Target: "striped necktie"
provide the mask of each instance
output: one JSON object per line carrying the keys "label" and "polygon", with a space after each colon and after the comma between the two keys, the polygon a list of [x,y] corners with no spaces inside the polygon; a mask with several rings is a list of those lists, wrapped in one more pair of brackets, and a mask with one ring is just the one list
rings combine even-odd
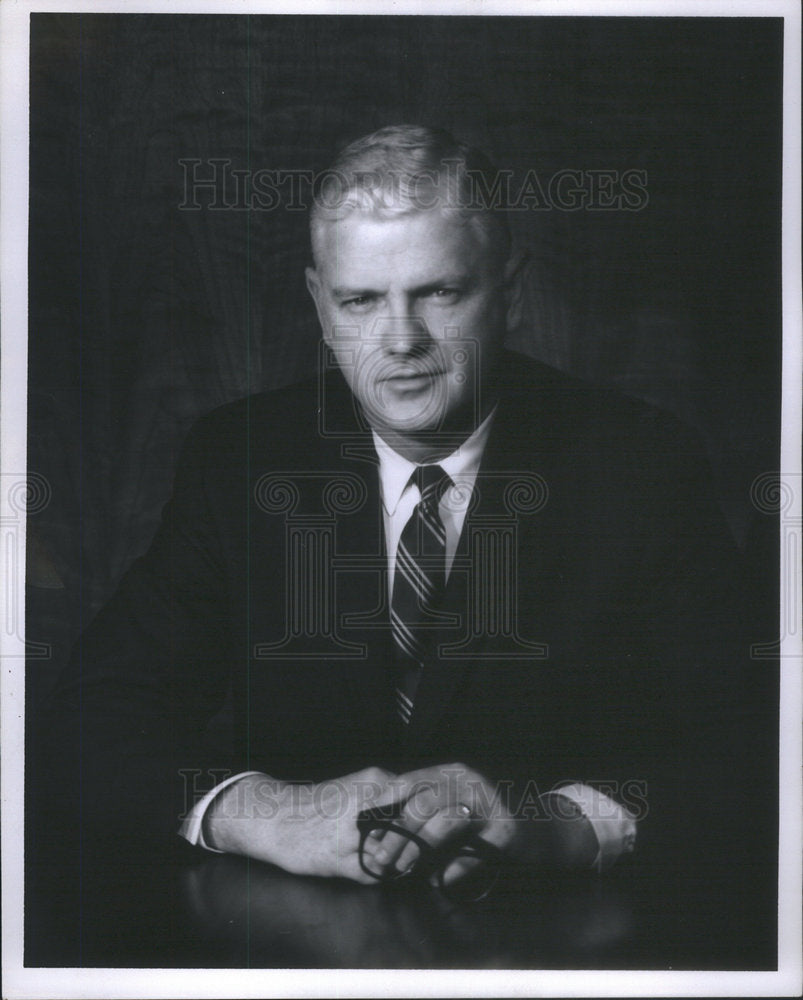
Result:
{"label": "striped necktie", "polygon": [[397,548],[390,615],[397,664],[396,695],[397,711],[403,723],[409,723],[412,713],[415,694],[425,662],[433,645],[434,633],[440,620],[438,610],[445,587],[445,555],[446,533],[438,508],[443,493],[452,481],[439,465],[417,466],[409,481],[418,486],[421,498],[403,529]]}

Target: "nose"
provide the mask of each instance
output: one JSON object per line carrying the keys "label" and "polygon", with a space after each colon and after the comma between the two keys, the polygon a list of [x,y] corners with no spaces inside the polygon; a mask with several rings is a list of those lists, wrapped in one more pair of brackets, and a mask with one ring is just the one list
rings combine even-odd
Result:
{"label": "nose", "polygon": [[419,353],[427,345],[431,338],[427,327],[422,317],[405,313],[387,317],[379,321],[380,325],[379,334],[385,351],[391,354],[397,354],[406,355]]}

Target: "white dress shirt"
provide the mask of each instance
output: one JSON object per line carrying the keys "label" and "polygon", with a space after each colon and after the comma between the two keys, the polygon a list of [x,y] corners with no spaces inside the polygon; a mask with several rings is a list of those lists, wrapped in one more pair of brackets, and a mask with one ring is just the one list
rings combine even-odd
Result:
{"label": "white dress shirt", "polygon": [[[495,409],[459,448],[437,463],[452,480],[452,485],[444,491],[439,504],[439,510],[446,534],[445,556],[447,581],[450,572],[495,412]],[[409,482],[417,466],[390,447],[377,433],[373,432],[374,445],[379,459],[379,473],[388,564],[388,576],[389,594],[392,595],[396,556],[399,540],[406,524],[421,498],[418,486]]]}

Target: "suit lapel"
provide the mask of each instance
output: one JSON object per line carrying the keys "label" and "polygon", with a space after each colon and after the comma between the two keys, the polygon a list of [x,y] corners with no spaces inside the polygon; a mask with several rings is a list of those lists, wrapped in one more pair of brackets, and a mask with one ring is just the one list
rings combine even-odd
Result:
{"label": "suit lapel", "polygon": [[437,633],[436,652],[425,666],[416,696],[414,713],[407,729],[407,742],[411,750],[423,748],[431,742],[446,713],[460,697],[461,692],[469,682],[476,667],[476,655],[487,647],[487,636],[472,634],[473,623],[471,617],[472,604],[478,588],[478,568],[471,552],[472,524],[482,517],[482,512],[495,508],[497,488],[485,493],[479,476],[479,505],[467,513],[447,586],[443,607],[444,614],[454,616],[454,625],[447,624]]}
{"label": "suit lapel", "polygon": [[343,661],[343,672],[348,699],[356,724],[377,747],[385,747],[394,728],[392,653],[388,613],[387,562],[376,456],[371,443],[363,443],[342,448],[343,466],[361,481],[365,488],[365,500],[358,508],[338,515],[336,563],[336,612],[341,636],[348,641],[362,644],[364,652],[358,657]]}

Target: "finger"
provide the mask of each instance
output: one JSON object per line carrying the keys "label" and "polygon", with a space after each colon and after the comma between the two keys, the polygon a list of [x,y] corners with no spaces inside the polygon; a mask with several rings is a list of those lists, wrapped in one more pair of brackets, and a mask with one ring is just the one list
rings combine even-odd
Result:
{"label": "finger", "polygon": [[418,856],[418,848],[405,836],[391,831],[387,831],[374,854],[374,860],[382,868],[396,867],[399,871],[406,870],[398,865],[399,856],[410,846],[414,849],[414,856]]}
{"label": "finger", "polygon": [[361,872],[357,880],[368,883],[381,881],[383,873],[387,866],[384,862],[377,861],[376,855],[381,845],[367,836],[361,851],[357,851],[354,855]]}
{"label": "finger", "polygon": [[[418,835],[432,847],[437,847],[451,839],[455,840],[463,835],[477,823],[472,817],[467,807],[463,806],[445,808],[440,810],[419,828]],[[412,843],[408,843],[399,855],[396,861],[396,867],[400,870],[405,870],[414,863],[419,853],[417,846]]]}
{"label": "finger", "polygon": [[[407,801],[401,816],[396,822],[398,826],[415,834],[437,812],[438,806],[434,792],[429,787]],[[394,865],[399,871],[406,870],[398,865],[398,856],[409,847],[412,849],[412,858],[418,857],[418,848],[405,835],[391,831],[386,831],[375,857],[376,862],[386,868]]]}
{"label": "finger", "polygon": [[384,865],[379,863],[376,859],[376,853],[378,849],[378,845],[367,838],[362,848],[361,861],[361,868],[363,864],[367,870],[366,874],[375,881],[381,876]]}
{"label": "finger", "polygon": [[359,857],[355,854],[351,854],[339,860],[333,873],[335,876],[346,878],[364,885],[379,884],[377,879],[371,876],[363,870],[359,862]]}
{"label": "finger", "polygon": [[379,848],[374,855],[374,862],[382,869],[388,869],[396,866],[396,862],[399,855],[404,849],[408,839],[389,832],[383,840]]}
{"label": "finger", "polygon": [[476,870],[482,862],[480,858],[462,857],[455,860],[448,865],[443,874],[443,884],[450,885],[465,877]]}

